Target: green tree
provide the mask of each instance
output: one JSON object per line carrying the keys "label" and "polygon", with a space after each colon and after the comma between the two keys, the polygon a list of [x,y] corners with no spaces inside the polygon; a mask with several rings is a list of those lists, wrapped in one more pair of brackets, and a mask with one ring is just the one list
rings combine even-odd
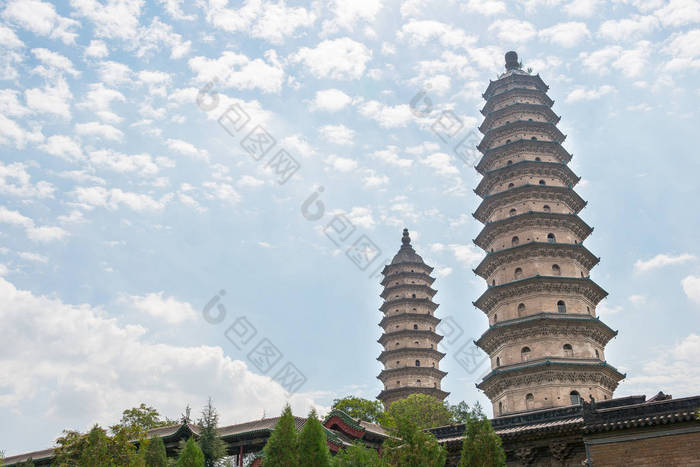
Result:
{"label": "green tree", "polygon": [[455,405],[446,404],[448,408],[452,414],[453,422],[458,424],[462,423],[466,423],[471,414],[471,410],[469,406],[466,402],[462,401]]}
{"label": "green tree", "polygon": [[444,467],[447,454],[446,449],[440,445],[432,433],[423,430],[411,417],[400,416],[394,419],[396,425],[391,431],[393,436],[384,442],[383,457],[391,466],[410,467]]}
{"label": "green tree", "polygon": [[167,455],[164,442],[159,436],[154,438],[150,439],[146,445],[144,456],[144,462],[146,467],[168,467]]}
{"label": "green tree", "polygon": [[176,465],[178,467],[204,467],[205,463],[205,459],[201,449],[200,448],[193,438],[189,438],[185,444],[178,457]]}
{"label": "green tree", "polygon": [[134,407],[123,411],[121,421],[109,429],[115,434],[121,430],[126,430],[132,437],[140,437],[146,432],[151,429],[177,423],[171,420],[162,418],[158,411],[154,408],[141,403],[138,407]]}
{"label": "green tree", "polygon": [[312,409],[302,430],[299,436],[298,444],[299,448],[299,466],[306,467],[330,467],[331,463],[330,453],[327,444],[327,439],[325,430],[318,418],[315,409]]}
{"label": "green tree", "polygon": [[334,467],[389,467],[389,465],[380,457],[375,449],[369,448],[364,446],[360,443],[356,441],[353,445],[341,450],[334,458]]}
{"label": "green tree", "polygon": [[292,467],[297,466],[299,462],[298,441],[298,436],[290,406],[288,404],[284,409],[281,416],[267,442],[263,451],[262,465],[265,467]]}
{"label": "green tree", "polygon": [[354,418],[363,420],[374,423],[379,423],[380,418],[384,411],[381,402],[374,400],[374,401],[352,396],[348,396],[341,399],[335,399],[333,402],[332,408],[341,410]]}
{"label": "green tree", "polygon": [[460,466],[469,467],[496,467],[505,466],[505,453],[501,446],[501,439],[495,432],[490,422],[483,412],[478,402],[468,414],[465,424],[465,434],[461,454]]}
{"label": "green tree", "polygon": [[215,467],[218,460],[227,455],[226,446],[219,436],[217,428],[218,424],[218,415],[213,405],[210,397],[208,402],[202,411],[202,415],[197,423],[200,429],[199,445],[204,455],[206,467]]}
{"label": "green tree", "polygon": [[446,403],[439,400],[432,396],[421,394],[412,394],[407,397],[394,402],[380,419],[380,423],[387,427],[396,427],[398,419],[406,419],[412,421],[420,429],[425,429],[440,426],[444,426],[453,422],[453,414],[448,408]]}

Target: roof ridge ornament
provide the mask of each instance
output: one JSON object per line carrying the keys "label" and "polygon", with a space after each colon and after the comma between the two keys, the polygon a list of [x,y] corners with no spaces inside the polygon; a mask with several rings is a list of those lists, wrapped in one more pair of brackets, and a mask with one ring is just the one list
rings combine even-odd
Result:
{"label": "roof ridge ornament", "polygon": [[514,51],[510,51],[505,54],[505,67],[507,71],[518,69],[521,69],[521,64],[518,59],[518,54]]}
{"label": "roof ridge ornament", "polygon": [[411,240],[409,234],[409,232],[407,228],[404,228],[403,231],[402,240],[402,244],[405,245],[410,245]]}

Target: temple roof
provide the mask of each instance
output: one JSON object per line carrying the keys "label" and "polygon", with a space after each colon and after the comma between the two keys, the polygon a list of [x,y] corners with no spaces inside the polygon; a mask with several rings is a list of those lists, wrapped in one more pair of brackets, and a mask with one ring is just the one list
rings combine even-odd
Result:
{"label": "temple roof", "polygon": [[402,238],[402,245],[397,253],[391,261],[391,265],[407,263],[419,263],[424,264],[422,257],[416,253],[410,243],[411,241],[408,229],[404,227]]}

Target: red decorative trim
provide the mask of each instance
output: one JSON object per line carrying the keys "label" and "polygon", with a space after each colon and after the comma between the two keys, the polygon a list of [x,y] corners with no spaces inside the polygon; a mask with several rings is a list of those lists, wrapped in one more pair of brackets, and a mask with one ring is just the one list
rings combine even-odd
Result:
{"label": "red decorative trim", "polygon": [[324,426],[329,429],[332,429],[334,425],[341,431],[347,435],[354,439],[362,439],[364,436],[364,430],[358,430],[350,426],[341,418],[337,416],[333,416],[327,421]]}

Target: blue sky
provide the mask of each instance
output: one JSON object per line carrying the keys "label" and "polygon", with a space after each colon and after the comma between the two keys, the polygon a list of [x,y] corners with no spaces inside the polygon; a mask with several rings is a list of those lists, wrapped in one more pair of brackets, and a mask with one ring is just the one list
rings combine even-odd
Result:
{"label": "blue sky", "polygon": [[[599,316],[620,333],[607,347],[607,360],[628,375],[615,395],[669,393],[678,396],[697,394],[700,387],[700,221],[697,212],[699,161],[695,142],[700,100],[700,2],[691,0],[553,0],[440,2],[427,0],[389,1],[247,2],[161,0],[157,2],[73,0],[56,4],[30,0],[0,2],[0,312],[3,332],[0,360],[0,437],[6,454],[49,447],[61,430],[116,422],[122,409],[145,402],[176,418],[188,403],[196,410],[212,395],[225,424],[276,414],[287,400],[299,415],[351,393],[372,399],[379,391],[380,286],[374,270],[399,249],[402,227],[409,227],[415,248],[435,270],[439,316],[459,325],[465,334],[443,346],[448,400],[490,403],[473,387],[488,367],[462,368],[454,356],[487,328],[485,316],[471,305],[486,285],[472,273],[482,254],[471,242],[482,226],[475,220],[477,172],[454,153],[457,138],[474,138],[486,87],[503,69],[503,53],[512,49],[548,83],[575,172],[583,178],[576,190],[589,202],[581,217],[596,229],[586,245],[603,259],[592,276],[611,296],[598,307]],[[276,143],[265,156],[244,150],[244,137],[259,124]],[[444,142],[431,128],[447,110],[459,117],[464,128]],[[289,362],[305,377],[292,394],[275,377]],[[231,136],[217,120],[223,113],[247,125]],[[359,256],[360,268],[346,253],[352,244],[375,246]],[[296,170],[277,174],[269,161],[284,156]],[[423,89],[432,106],[413,112],[410,103]],[[263,364],[253,351],[260,345],[271,352]]]}

